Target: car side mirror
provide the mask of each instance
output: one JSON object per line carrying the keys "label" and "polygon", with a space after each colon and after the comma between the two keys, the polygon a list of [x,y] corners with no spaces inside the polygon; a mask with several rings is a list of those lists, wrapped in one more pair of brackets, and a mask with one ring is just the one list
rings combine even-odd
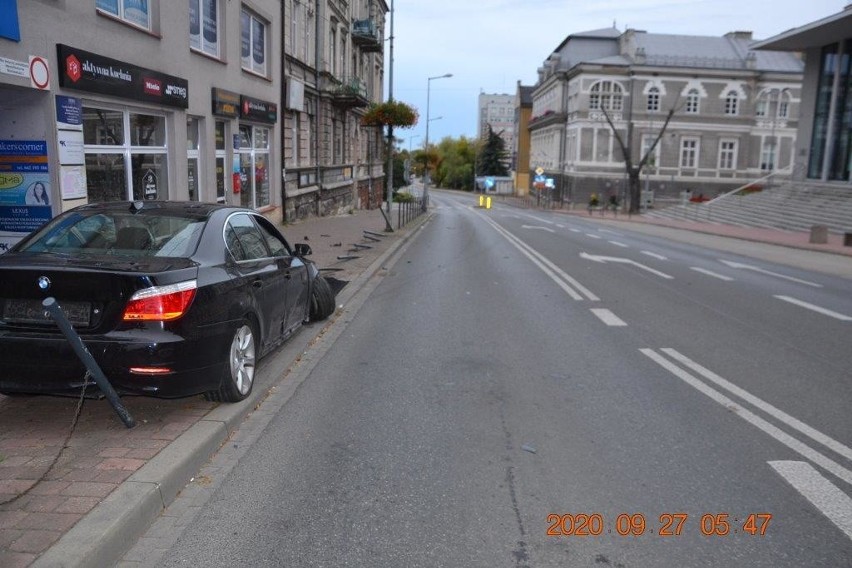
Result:
{"label": "car side mirror", "polygon": [[296,243],[295,246],[295,256],[307,256],[312,254],[312,249],[308,244],[304,243]]}

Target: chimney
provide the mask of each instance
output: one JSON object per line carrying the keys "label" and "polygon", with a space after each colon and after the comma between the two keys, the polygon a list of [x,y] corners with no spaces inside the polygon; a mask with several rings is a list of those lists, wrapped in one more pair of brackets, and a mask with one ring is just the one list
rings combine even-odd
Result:
{"label": "chimney", "polygon": [[734,31],[727,33],[724,37],[732,39],[752,40],[752,31]]}

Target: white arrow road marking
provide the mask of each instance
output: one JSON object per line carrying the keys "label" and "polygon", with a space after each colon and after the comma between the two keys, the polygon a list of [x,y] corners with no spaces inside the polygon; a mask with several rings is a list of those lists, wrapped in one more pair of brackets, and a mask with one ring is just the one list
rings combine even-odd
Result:
{"label": "white arrow road marking", "polygon": [[641,253],[656,259],[661,260],[669,260],[664,256],[653,252],[647,251],[641,251]]}
{"label": "white arrow road marking", "polygon": [[822,476],[810,465],[804,462],[792,461],[769,461],[769,465],[812,504],[852,540],[852,499],[846,494]]}
{"label": "white arrow road marking", "polygon": [[609,326],[618,326],[618,327],[628,325],[624,321],[619,318],[608,309],[591,309],[591,312],[596,316],[604,323]]}
{"label": "white arrow road marking", "polygon": [[709,270],[698,267],[689,267],[694,271],[713,277],[717,278],[724,281],[733,281],[734,279],[730,277],[713,272]]}
{"label": "white arrow road marking", "polygon": [[852,321],[852,317],[817,306],[792,297],[780,295],[774,295],[773,297],[816,312],[843,321]]}
{"label": "white arrow road marking", "polygon": [[616,241],[614,241],[610,240],[609,243],[619,247],[625,248],[629,248],[630,247],[626,244]]}
{"label": "white arrow road marking", "polygon": [[573,299],[578,301],[583,299],[580,293],[584,294],[590,301],[600,301],[597,296],[538,252],[488,217],[477,212],[480,217],[491,226],[537,266]]}
{"label": "white arrow road marking", "polygon": [[593,255],[583,252],[579,257],[601,263],[610,262],[630,264],[666,279],[673,279],[673,277],[664,273],[630,259],[618,257],[610,257]]}
{"label": "white arrow road marking", "polygon": [[547,227],[534,226],[528,225],[522,225],[523,230],[524,229],[533,229],[546,231],[551,233],[555,233],[556,232],[552,229]]}
{"label": "white arrow road marking", "polygon": [[[852,485],[852,472],[834,461],[765,420],[689,373],[654,351],[646,348],[639,351],[682,380],[738,416],[811,461],[822,467],[844,481]],[[670,349],[662,349],[667,353],[675,352]],[[838,442],[831,440],[834,445],[843,446]],[[815,432],[812,428],[806,427]]]}
{"label": "white arrow road marking", "polygon": [[750,270],[795,282],[818,288],[824,287],[820,284],[773,272],[756,266],[720,259],[720,262],[732,268],[738,268]]}

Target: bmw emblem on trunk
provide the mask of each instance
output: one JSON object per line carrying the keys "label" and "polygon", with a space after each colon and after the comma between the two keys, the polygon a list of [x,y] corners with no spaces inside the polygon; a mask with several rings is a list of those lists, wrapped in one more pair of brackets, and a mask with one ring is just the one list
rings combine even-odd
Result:
{"label": "bmw emblem on trunk", "polygon": [[49,278],[45,276],[40,276],[37,282],[39,287],[42,291],[46,291],[50,288],[51,284],[51,282]]}

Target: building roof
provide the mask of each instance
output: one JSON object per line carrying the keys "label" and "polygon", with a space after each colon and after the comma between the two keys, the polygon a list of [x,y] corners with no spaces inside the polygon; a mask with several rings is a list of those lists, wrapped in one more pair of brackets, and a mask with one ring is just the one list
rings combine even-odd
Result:
{"label": "building roof", "polygon": [[644,61],[636,61],[635,52],[626,54],[633,57],[636,63],[652,66],[665,66],[734,69],[752,69],[760,71],[768,71],[798,73],[803,72],[803,63],[799,58],[785,52],[755,52],[752,47],[754,43],[749,32],[734,32],[721,37],[660,34],[653,34],[642,32],[634,32],[632,41],[637,50],[644,50]]}
{"label": "building roof", "polygon": [[758,50],[798,51],[803,51],[809,48],[822,46],[842,40],[849,37],[849,31],[852,27],[852,4],[849,4],[843,11],[805,25],[791,29],[765,40],[755,43],[752,48]]}

